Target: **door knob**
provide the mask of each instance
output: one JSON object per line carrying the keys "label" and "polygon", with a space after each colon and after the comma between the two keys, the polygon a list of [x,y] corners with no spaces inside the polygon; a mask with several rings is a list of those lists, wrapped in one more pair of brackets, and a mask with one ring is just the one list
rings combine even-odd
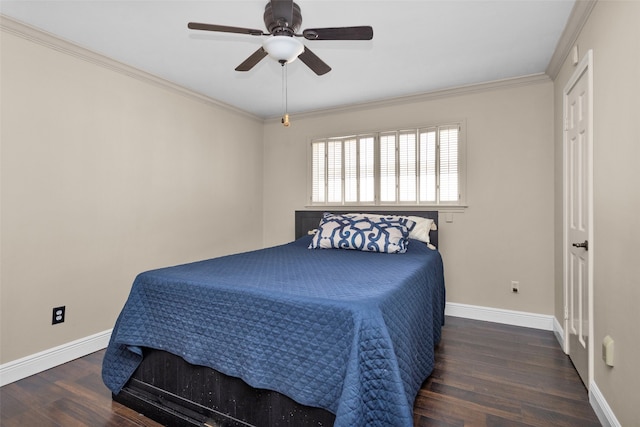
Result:
{"label": "door knob", "polygon": [[579,248],[585,248],[583,249],[588,250],[588,242],[586,239],[584,242],[580,243],[573,243],[572,246]]}

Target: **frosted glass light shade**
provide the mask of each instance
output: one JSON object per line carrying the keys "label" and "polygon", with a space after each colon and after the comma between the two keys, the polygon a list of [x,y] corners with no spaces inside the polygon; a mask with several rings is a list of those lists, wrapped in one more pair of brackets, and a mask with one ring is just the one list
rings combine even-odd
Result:
{"label": "frosted glass light shade", "polygon": [[263,43],[263,48],[269,56],[275,59],[279,62],[284,61],[285,63],[289,63],[296,59],[304,50],[304,45],[297,39],[291,36],[272,36]]}

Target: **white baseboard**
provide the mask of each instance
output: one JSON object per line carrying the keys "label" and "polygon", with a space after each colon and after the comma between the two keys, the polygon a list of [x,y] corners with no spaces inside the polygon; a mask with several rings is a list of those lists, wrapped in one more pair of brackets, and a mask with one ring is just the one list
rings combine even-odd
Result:
{"label": "white baseboard", "polygon": [[525,312],[486,307],[455,303],[446,303],[445,315],[492,322],[511,325],[551,331],[554,330],[554,316]]}
{"label": "white baseboard", "polygon": [[621,427],[621,425],[618,421],[609,405],[597,386],[595,382],[591,382],[589,388],[589,401],[603,427]]}
{"label": "white baseboard", "polygon": [[564,330],[562,326],[554,316],[553,321],[553,331],[555,336],[564,352],[566,353],[567,349],[565,345],[565,339]]}
{"label": "white baseboard", "polygon": [[0,387],[76,359],[107,347],[111,335],[112,329],[99,333],[65,344],[13,361],[0,365]]}

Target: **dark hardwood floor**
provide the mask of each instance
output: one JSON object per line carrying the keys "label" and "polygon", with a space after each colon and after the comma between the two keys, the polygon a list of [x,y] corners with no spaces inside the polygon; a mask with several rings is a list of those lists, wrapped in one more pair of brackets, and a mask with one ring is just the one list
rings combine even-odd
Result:
{"label": "dark hardwood floor", "polygon": [[[567,356],[562,352],[553,334],[549,332],[457,318],[448,317],[443,332],[443,338],[437,349],[435,370],[419,391],[414,408],[414,426],[600,426],[588,400],[587,392]],[[100,372],[104,351],[100,351],[71,362],[0,388],[0,427],[62,426],[122,427],[139,426],[156,427],[158,424],[111,400],[111,395],[101,381]]]}
{"label": "dark hardwood floor", "polygon": [[457,318],[447,317],[442,340],[436,351],[436,368],[419,392],[414,407],[414,426],[601,426],[588,401],[588,393],[571,362],[561,349],[552,332]]}

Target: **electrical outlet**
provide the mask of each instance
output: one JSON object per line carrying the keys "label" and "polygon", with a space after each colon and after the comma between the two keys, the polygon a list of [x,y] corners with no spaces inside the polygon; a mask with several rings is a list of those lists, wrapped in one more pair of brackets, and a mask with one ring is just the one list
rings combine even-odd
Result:
{"label": "electrical outlet", "polygon": [[511,281],[511,286],[510,288],[512,293],[519,293],[519,282],[517,281]]}
{"label": "electrical outlet", "polygon": [[62,307],[57,307],[53,308],[52,319],[52,325],[63,323],[65,319],[65,306],[60,306]]}

